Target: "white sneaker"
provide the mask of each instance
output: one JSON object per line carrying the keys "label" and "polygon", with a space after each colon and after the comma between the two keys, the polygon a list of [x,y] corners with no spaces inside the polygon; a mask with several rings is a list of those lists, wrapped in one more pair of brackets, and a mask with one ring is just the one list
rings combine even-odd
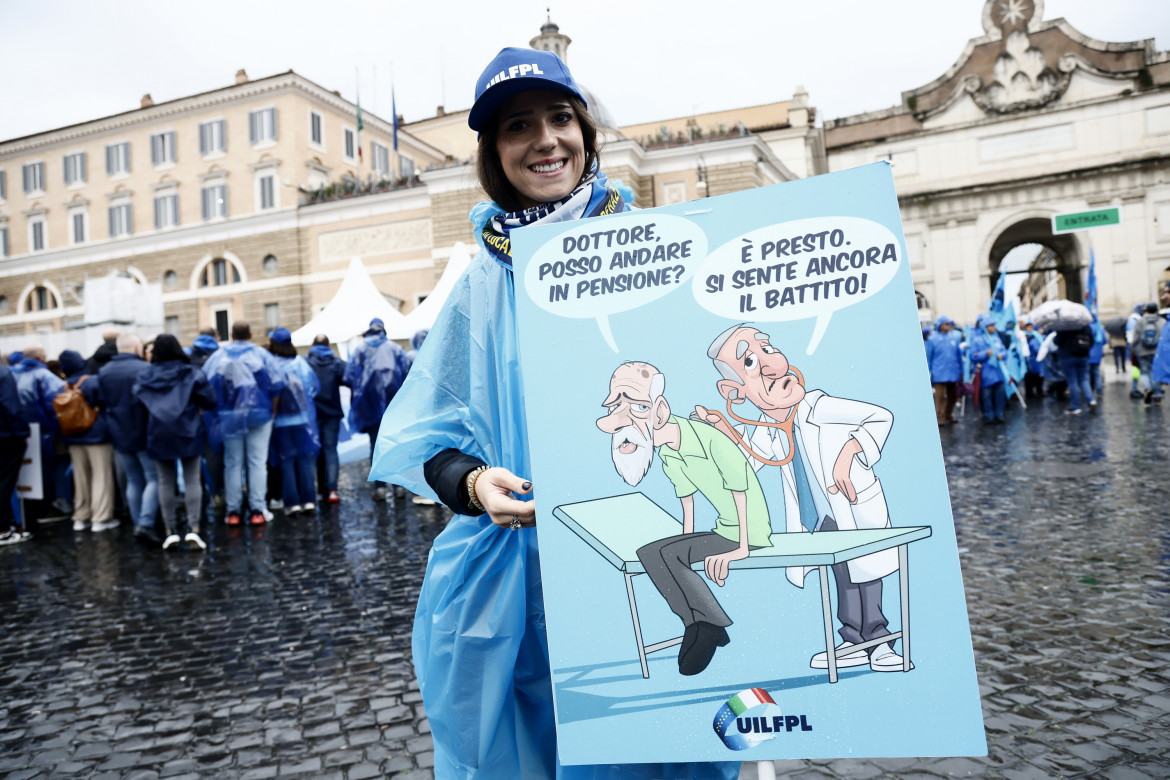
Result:
{"label": "white sneaker", "polygon": [[302,512],[302,505],[294,505],[286,509],[285,514],[287,515]]}
{"label": "white sneaker", "polygon": [[201,550],[206,550],[207,548],[206,542],[202,539],[198,532],[194,531],[189,531],[184,538],[186,542],[196,546]]}
{"label": "white sneaker", "polygon": [[[848,668],[863,665],[868,662],[868,656],[865,650],[859,650],[841,655],[842,651],[854,646],[852,642],[844,641],[835,648],[838,655],[836,664],[838,668]],[[823,651],[814,655],[810,662],[810,667],[817,669],[828,669],[828,654]]]}
{"label": "white sneaker", "polygon": [[[904,663],[902,657],[894,652],[888,643],[877,646],[869,660],[869,664],[872,671],[879,672],[898,672],[903,671]],[[913,670],[914,666],[912,662],[909,667]]]}
{"label": "white sneaker", "polygon": [[162,544],[162,548],[165,550],[172,548],[180,542],[180,537],[175,533],[169,533]]}
{"label": "white sneaker", "polygon": [[114,529],[119,526],[119,520],[116,518],[112,518],[105,521],[94,522],[91,527],[91,531],[95,533]]}
{"label": "white sneaker", "polygon": [[314,503],[310,502],[303,505],[302,510],[305,512],[311,512],[315,511],[316,507]]}
{"label": "white sneaker", "polygon": [[86,520],[73,520],[73,531],[84,531],[90,529],[90,522]]}
{"label": "white sneaker", "polygon": [[273,515],[271,511],[264,509],[262,513],[265,519],[266,523],[271,523],[273,519]]}
{"label": "white sneaker", "polygon": [[412,497],[412,503],[416,505],[427,506],[431,506],[436,504],[435,501],[424,496],[416,495]]}
{"label": "white sneaker", "polygon": [[[272,510],[282,509],[284,506],[282,500],[273,498],[268,503],[268,508]],[[297,510],[293,509],[292,512]]]}
{"label": "white sneaker", "polygon": [[13,529],[0,535],[0,546],[11,545],[26,541],[31,538],[31,534]]}

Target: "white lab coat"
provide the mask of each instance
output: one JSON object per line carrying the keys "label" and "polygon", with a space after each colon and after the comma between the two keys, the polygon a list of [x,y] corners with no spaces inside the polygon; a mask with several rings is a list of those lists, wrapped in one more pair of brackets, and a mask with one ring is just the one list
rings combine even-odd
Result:
{"label": "white lab coat", "polygon": [[[892,426],[893,416],[889,410],[869,403],[830,396],[819,390],[812,390],[797,406],[794,433],[840,530],[885,528],[891,525],[882,486],[873,471]],[[755,451],[771,460],[779,460],[788,454],[788,440],[785,432],[770,426],[756,426],[738,425],[735,429],[749,441]],[[851,581],[858,583],[882,578],[898,569],[897,549],[889,549],[847,562]],[[851,504],[842,492],[830,493],[827,489],[833,485],[832,470],[838,454],[850,438],[857,439],[863,450],[853,460],[850,476],[857,494],[857,504]],[[780,467],[785,503],[786,533],[807,532],[801,523],[795,475],[792,462]],[[789,580],[800,588],[811,567],[788,567],[786,573]],[[757,471],[767,465],[749,455],[749,460]],[[761,420],[770,419],[761,413]]]}

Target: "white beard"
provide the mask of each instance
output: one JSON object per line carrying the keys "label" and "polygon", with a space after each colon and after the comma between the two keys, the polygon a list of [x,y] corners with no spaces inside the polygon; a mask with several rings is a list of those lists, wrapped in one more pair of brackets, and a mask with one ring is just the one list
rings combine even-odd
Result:
{"label": "white beard", "polygon": [[[631,425],[618,430],[612,435],[611,448],[611,455],[617,471],[629,485],[634,486],[640,483],[652,464],[654,451],[652,441],[635,426]],[[618,447],[627,442],[634,444],[637,448],[633,453],[625,454],[620,451]]]}

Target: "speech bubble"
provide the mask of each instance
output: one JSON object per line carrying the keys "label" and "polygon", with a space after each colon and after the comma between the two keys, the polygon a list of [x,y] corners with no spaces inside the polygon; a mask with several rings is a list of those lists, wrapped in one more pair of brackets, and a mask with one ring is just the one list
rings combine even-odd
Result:
{"label": "speech bubble", "polygon": [[525,272],[525,288],[530,299],[547,312],[563,317],[595,319],[604,339],[614,352],[619,352],[608,321],[610,315],[643,306],[681,287],[706,255],[707,242],[705,233],[693,222],[677,216],[634,212],[601,220],[578,221],[546,243],[534,254]]}
{"label": "speech bubble", "polygon": [[693,294],[699,305],[722,318],[746,321],[789,321],[814,317],[818,318],[806,353],[810,355],[817,349],[834,312],[871,298],[889,283],[903,262],[901,248],[893,232],[880,223],[859,217],[813,217],[772,225],[747,232],[715,249],[700,265],[693,278]]}

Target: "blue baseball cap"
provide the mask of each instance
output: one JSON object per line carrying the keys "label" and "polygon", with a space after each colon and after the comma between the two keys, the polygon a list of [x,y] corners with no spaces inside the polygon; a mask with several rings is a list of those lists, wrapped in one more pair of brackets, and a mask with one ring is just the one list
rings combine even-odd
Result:
{"label": "blue baseball cap", "polygon": [[575,96],[588,105],[581,91],[568,69],[558,56],[550,52],[525,48],[509,47],[501,50],[481,74],[476,84],[475,101],[468,117],[468,123],[471,129],[480,132],[489,119],[508,98],[521,92],[537,89],[549,89]]}
{"label": "blue baseball cap", "polygon": [[288,328],[280,327],[270,332],[270,340],[275,343],[291,343],[291,334]]}

